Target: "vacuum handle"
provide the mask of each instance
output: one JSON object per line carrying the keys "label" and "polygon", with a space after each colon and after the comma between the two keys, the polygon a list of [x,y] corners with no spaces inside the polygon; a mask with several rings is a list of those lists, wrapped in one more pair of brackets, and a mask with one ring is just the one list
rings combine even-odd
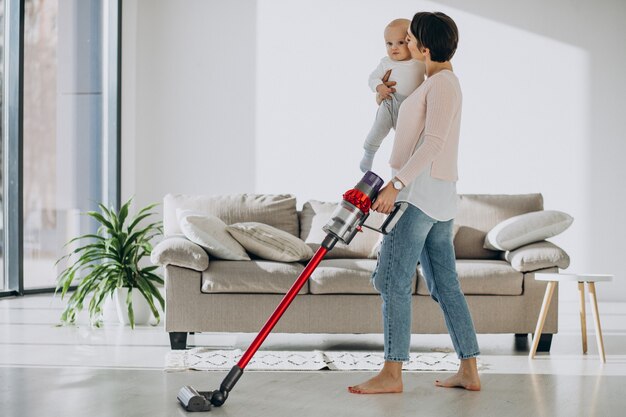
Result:
{"label": "vacuum handle", "polygon": [[379,228],[372,227],[365,224],[362,225],[369,229],[380,233],[384,235],[388,234],[393,228],[399,220],[402,215],[408,206],[409,203],[405,202],[399,202],[395,204],[394,209],[387,217],[383,223]]}

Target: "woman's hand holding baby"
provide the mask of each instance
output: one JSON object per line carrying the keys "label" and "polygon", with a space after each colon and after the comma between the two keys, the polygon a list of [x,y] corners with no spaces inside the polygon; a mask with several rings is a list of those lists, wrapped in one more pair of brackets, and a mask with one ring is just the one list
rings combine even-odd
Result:
{"label": "woman's hand holding baby", "polygon": [[397,83],[393,81],[388,81],[381,84],[376,87],[377,95],[377,99],[383,100],[391,98],[390,97],[390,95],[396,91],[396,89],[392,87]]}
{"label": "woman's hand holding baby", "polygon": [[377,104],[380,105],[383,100],[390,98],[390,94],[394,93],[396,91],[393,87],[397,83],[394,81],[389,81],[390,76],[392,71],[391,69],[387,70],[382,79],[382,83],[375,88],[377,92],[376,97]]}

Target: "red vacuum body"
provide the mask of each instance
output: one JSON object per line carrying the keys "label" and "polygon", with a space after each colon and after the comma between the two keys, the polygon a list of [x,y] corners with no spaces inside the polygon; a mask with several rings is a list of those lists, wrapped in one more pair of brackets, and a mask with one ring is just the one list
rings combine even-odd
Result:
{"label": "red vacuum body", "polygon": [[180,390],[177,398],[183,407],[188,411],[210,411],[211,406],[221,406],[226,400],[230,392],[243,373],[246,366],[275,326],[305,283],[328,251],[332,249],[339,240],[348,245],[363,226],[385,234],[391,230],[398,220],[406,207],[406,203],[397,204],[394,210],[386,219],[380,228],[373,228],[363,224],[369,215],[371,206],[384,182],[379,176],[369,170],[355,187],[345,193],[341,202],[323,229],[327,234],[320,247],[306,266],[251,344],[235,366],[230,371],[221,384],[219,389],[214,391],[196,391],[192,386],[185,386]]}

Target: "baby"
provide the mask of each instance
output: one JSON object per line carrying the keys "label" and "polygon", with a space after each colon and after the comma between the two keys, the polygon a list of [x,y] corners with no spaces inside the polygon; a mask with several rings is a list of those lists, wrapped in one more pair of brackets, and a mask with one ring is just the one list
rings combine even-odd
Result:
{"label": "baby", "polygon": [[[407,19],[395,19],[386,26],[384,33],[387,52],[387,56],[383,57],[374,71],[370,74],[369,81],[370,88],[384,99],[379,106],[374,123],[364,143],[364,156],[360,164],[361,172],[371,170],[375,154],[392,127],[395,129],[400,104],[409,95],[425,80],[425,66],[423,62],[412,58],[406,42],[407,32],[411,22]],[[397,83],[393,86],[395,92],[383,84],[384,76],[390,70],[389,80]]]}

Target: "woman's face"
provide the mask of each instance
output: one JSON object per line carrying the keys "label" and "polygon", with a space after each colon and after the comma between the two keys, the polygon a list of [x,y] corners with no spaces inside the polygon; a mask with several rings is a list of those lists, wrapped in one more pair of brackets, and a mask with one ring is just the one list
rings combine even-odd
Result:
{"label": "woman's face", "polygon": [[423,53],[418,48],[417,41],[415,37],[409,28],[407,32],[406,41],[412,58],[420,61],[424,61],[425,57]]}

